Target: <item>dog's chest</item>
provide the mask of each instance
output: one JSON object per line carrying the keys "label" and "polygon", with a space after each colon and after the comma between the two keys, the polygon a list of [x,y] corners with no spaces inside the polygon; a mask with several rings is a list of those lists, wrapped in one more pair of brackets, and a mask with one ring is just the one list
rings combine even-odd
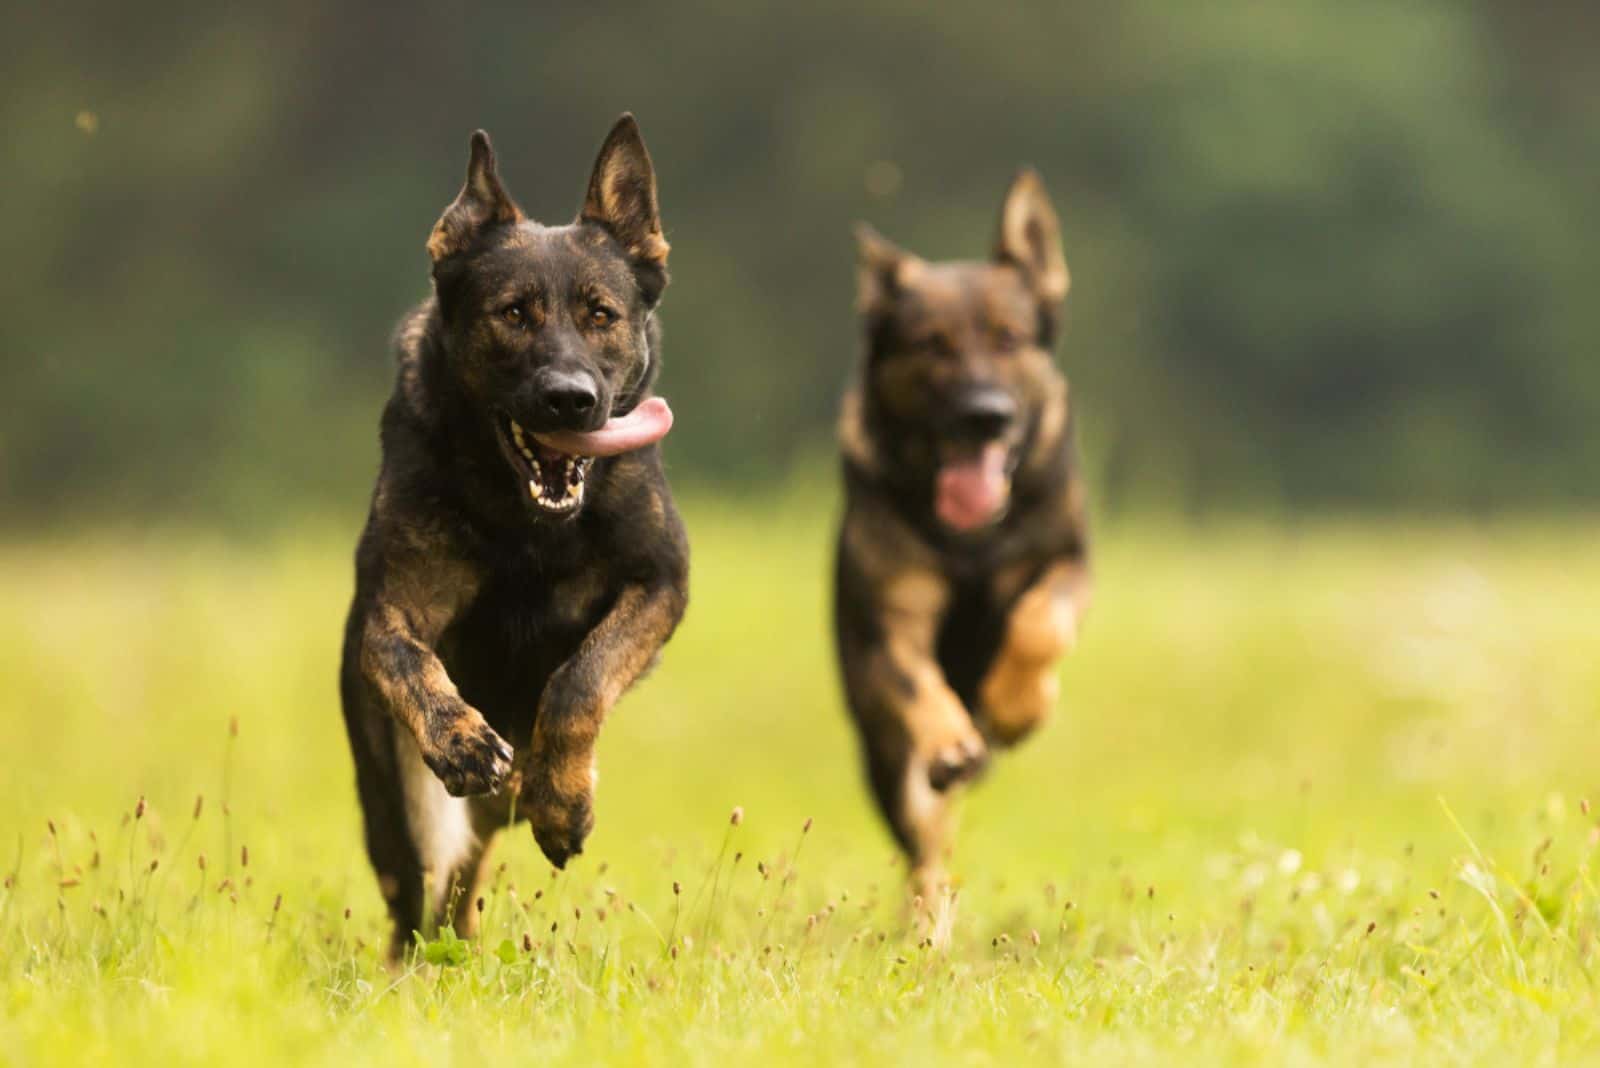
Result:
{"label": "dog's chest", "polygon": [[441,638],[440,655],[464,699],[479,709],[496,729],[516,739],[530,729],[539,699],[551,675],[576,653],[584,638],[604,616],[615,596],[602,572],[591,566],[556,575],[523,569],[493,571],[483,583],[472,605]]}

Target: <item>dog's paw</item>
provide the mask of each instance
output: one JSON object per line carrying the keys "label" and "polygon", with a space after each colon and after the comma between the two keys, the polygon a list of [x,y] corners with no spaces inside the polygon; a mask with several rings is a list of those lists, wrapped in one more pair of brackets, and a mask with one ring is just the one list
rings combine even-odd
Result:
{"label": "dog's paw", "polygon": [[425,761],[451,795],[461,797],[496,793],[500,790],[512,768],[513,749],[475,710],[466,709],[434,733],[424,754]]}
{"label": "dog's paw", "polygon": [[944,792],[959,783],[975,779],[986,768],[989,755],[984,741],[975,729],[968,725],[929,748],[924,759],[929,784],[937,791]]}
{"label": "dog's paw", "polygon": [[553,768],[536,759],[525,774],[520,807],[529,820],[536,842],[549,861],[558,869],[564,868],[568,860],[582,852],[584,843],[594,827],[593,795],[594,779],[591,761],[574,762],[567,769]]}
{"label": "dog's paw", "polygon": [[1002,659],[984,682],[981,691],[981,723],[990,742],[1000,748],[1015,745],[1048,719],[1059,698],[1060,685],[1053,661],[1035,664]]}

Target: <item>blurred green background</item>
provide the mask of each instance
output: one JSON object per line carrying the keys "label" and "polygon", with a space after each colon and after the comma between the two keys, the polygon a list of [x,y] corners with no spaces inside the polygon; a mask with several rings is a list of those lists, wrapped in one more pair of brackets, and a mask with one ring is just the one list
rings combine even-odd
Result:
{"label": "blurred green background", "polygon": [[1189,512],[1237,508],[1474,510],[1593,505],[1600,454],[1600,210],[1600,68],[1593,61],[1600,6],[1342,1],[924,6],[890,1],[774,6],[703,2],[452,10],[422,5],[43,5],[9,14],[0,41],[0,100],[9,151],[0,242],[0,521],[13,527],[102,516],[176,515],[235,523],[363,505],[377,459],[376,419],[392,375],[385,340],[395,318],[427,291],[424,235],[459,185],[471,128],[491,130],[511,189],[534,217],[562,222],[575,211],[594,151],[618,111],[636,110],[659,168],[675,281],[667,296],[666,392],[680,416],[668,451],[676,480],[718,488],[778,480],[825,458],[836,396],[856,356],[850,222],[861,217],[930,257],[981,255],[1009,174],[1024,161],[1040,167],[1061,211],[1074,279],[1062,360],[1074,380],[1101,507]]}

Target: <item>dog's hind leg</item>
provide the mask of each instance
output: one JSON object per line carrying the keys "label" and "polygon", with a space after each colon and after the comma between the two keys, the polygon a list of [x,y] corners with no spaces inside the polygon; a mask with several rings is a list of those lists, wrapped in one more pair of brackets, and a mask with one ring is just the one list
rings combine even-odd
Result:
{"label": "dog's hind leg", "polygon": [[403,956],[413,931],[422,926],[424,905],[421,861],[410,830],[396,742],[397,724],[378,703],[356,671],[348,646],[339,681],[344,715],[356,772],[356,783],[362,811],[365,845],[392,921],[392,936],[386,957],[392,965]]}
{"label": "dog's hind leg", "polygon": [[482,909],[479,904],[482,880],[487,868],[495,837],[501,829],[512,821],[511,800],[504,794],[474,798],[470,803],[470,813],[474,834],[470,849],[464,854],[451,874],[446,887],[444,906],[439,915],[448,915],[454,932],[463,939],[478,935]]}
{"label": "dog's hind leg", "polygon": [[[473,890],[480,861],[484,850],[473,824],[469,800],[450,795],[438,777],[428,768],[410,732],[400,728],[392,731],[403,798],[406,831],[417,861],[415,884],[419,906],[415,915],[397,916],[396,945],[410,939],[414,930],[432,938],[441,922],[448,919],[453,887],[462,885],[465,872],[470,872]],[[413,925],[405,930],[400,920],[411,920]]]}

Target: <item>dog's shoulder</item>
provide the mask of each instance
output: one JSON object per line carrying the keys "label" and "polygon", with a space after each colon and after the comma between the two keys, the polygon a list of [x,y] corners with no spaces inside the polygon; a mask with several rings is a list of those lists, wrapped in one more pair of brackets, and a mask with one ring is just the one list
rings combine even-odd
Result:
{"label": "dog's shoulder", "polygon": [[433,422],[437,415],[435,406],[429,395],[427,364],[438,352],[442,327],[437,301],[432,296],[412,309],[401,319],[394,332],[391,343],[396,369],[394,398],[405,412],[424,424]]}
{"label": "dog's shoulder", "polygon": [[847,472],[851,472],[864,476],[871,476],[879,470],[880,463],[877,449],[868,428],[863,409],[862,390],[859,385],[851,385],[844,393],[836,426],[836,437]]}
{"label": "dog's shoulder", "polygon": [[686,581],[689,551],[688,537],[668,482],[658,446],[650,446],[610,460],[603,487],[590,504],[590,513],[585,518],[586,528],[615,564],[625,569],[641,567],[661,572],[674,581]]}

